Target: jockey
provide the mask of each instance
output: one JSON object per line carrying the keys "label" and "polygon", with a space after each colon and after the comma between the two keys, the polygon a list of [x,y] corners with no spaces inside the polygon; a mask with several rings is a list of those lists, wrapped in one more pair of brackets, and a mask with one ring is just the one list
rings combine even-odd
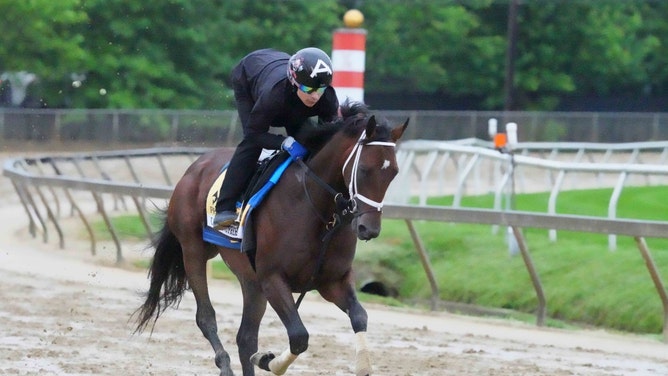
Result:
{"label": "jockey", "polygon": [[[263,149],[286,149],[295,159],[305,156],[306,150],[294,140],[294,136],[309,117],[318,116],[320,121],[329,122],[337,117],[339,104],[334,88],[330,86],[332,79],[332,65],[329,56],[323,51],[317,48],[310,47],[300,50],[291,56],[286,53],[270,49],[264,49],[252,52],[243,58],[233,70],[231,79],[237,108],[243,131],[243,140],[239,143],[227,169],[225,178],[219,193],[213,225],[214,229],[221,229],[231,225],[237,220],[236,204],[253,175],[257,161]],[[270,133],[270,127],[284,127],[288,137],[277,134]]]}

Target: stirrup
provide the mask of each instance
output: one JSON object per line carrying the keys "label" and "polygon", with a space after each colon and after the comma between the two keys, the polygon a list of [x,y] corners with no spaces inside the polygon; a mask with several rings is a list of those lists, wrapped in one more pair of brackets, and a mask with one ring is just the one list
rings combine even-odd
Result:
{"label": "stirrup", "polygon": [[239,241],[243,239],[239,233],[239,225],[236,221],[234,223],[228,226],[218,230],[223,235],[231,240]]}
{"label": "stirrup", "polygon": [[237,213],[230,211],[223,211],[218,213],[214,217],[214,222],[212,227],[217,230],[221,230],[229,226],[234,224],[237,219]]}

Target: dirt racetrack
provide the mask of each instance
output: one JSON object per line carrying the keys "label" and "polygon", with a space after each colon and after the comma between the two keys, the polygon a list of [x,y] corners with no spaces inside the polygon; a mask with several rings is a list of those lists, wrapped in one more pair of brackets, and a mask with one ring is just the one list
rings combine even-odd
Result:
{"label": "dirt racetrack", "polygon": [[[211,349],[194,322],[195,306],[191,293],[186,295],[178,310],[168,310],[157,323],[153,334],[134,335],[130,316],[141,302],[140,292],[147,288],[146,272],[116,267],[103,256],[91,257],[86,247],[71,243],[63,250],[52,244],[30,237],[27,230],[28,221],[8,179],[1,177],[0,183],[0,375],[217,375]],[[668,345],[653,338],[599,331],[575,331],[536,327],[531,324],[405,309],[395,309],[366,304],[369,315],[369,343],[376,375],[404,376],[483,375],[505,376],[516,375],[668,375]],[[311,293],[299,309],[311,335],[309,348],[288,371],[287,375],[353,375],[354,338],[347,316]],[[240,373],[234,340],[241,312],[239,287],[231,282],[212,281],[211,292],[218,319],[221,338],[231,355],[235,372]],[[261,327],[260,349],[281,352],[287,345],[285,329],[270,308]],[[257,375],[269,374],[258,370]]]}

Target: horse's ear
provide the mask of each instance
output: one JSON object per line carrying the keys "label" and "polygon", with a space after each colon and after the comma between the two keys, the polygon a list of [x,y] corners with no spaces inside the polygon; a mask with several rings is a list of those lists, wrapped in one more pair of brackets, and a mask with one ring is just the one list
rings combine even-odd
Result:
{"label": "horse's ear", "polygon": [[399,139],[400,139],[408,125],[409,119],[410,118],[407,118],[403,125],[395,127],[391,132],[391,137],[394,142],[395,142]]}
{"label": "horse's ear", "polygon": [[372,139],[375,132],[376,126],[376,122],[375,115],[372,115],[367,122],[366,127],[366,138],[368,139]]}

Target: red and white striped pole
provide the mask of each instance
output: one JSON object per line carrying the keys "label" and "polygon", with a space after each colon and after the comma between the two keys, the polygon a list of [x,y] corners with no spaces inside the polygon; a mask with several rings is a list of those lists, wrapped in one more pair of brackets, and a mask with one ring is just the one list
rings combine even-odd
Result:
{"label": "red and white striped pole", "polygon": [[339,102],[342,103],[347,99],[354,101],[364,102],[364,82],[365,60],[366,29],[359,28],[363,22],[364,18],[363,14],[354,8],[345,13],[343,20],[346,27],[335,30],[333,34],[333,49],[332,53],[333,75],[332,85],[336,90]]}

